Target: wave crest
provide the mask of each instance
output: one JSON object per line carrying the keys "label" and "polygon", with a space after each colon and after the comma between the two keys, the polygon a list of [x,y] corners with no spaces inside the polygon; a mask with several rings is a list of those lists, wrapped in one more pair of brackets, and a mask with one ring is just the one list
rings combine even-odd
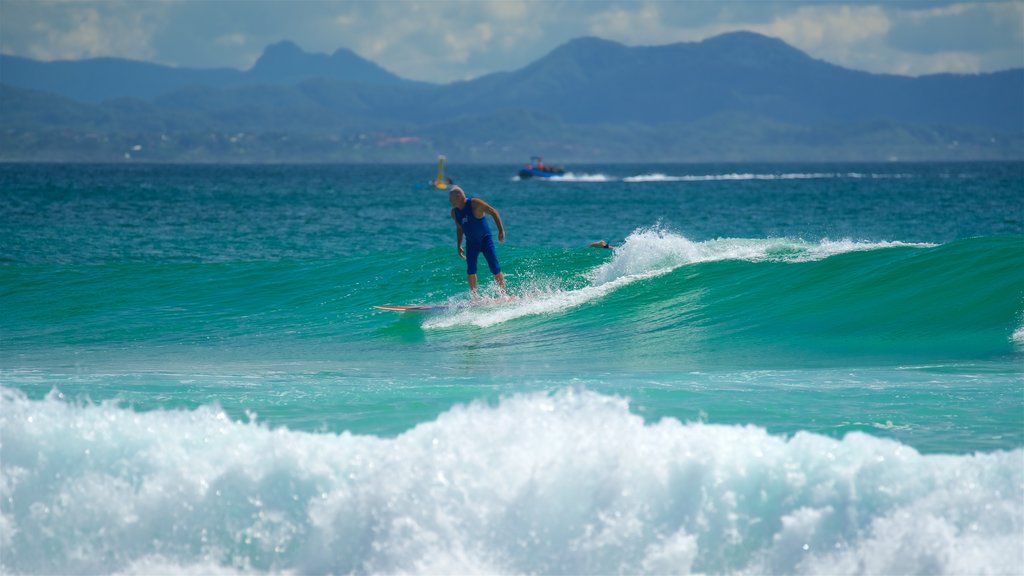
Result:
{"label": "wave crest", "polygon": [[816,242],[785,238],[752,239],[724,238],[696,242],[658,226],[634,230],[614,252],[611,259],[586,273],[587,286],[565,289],[547,286],[541,289],[520,288],[518,300],[495,306],[474,307],[456,306],[450,312],[427,320],[423,325],[427,329],[469,325],[487,327],[523,317],[564,311],[601,298],[615,290],[638,281],[664,275],[686,265],[719,261],[778,262],[794,263],[821,260],[838,254],[898,247],[929,247],[934,245],[897,242],[861,242],[849,240],[823,240]]}

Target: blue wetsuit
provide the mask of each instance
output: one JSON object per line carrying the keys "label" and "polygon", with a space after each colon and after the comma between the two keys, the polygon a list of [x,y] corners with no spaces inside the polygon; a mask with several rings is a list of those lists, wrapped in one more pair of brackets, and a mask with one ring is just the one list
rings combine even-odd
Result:
{"label": "blue wetsuit", "polygon": [[478,220],[473,213],[472,206],[473,198],[467,198],[465,205],[462,209],[454,208],[457,220],[462,229],[466,242],[467,275],[473,275],[477,273],[477,262],[479,254],[483,253],[492,274],[499,274],[501,270],[497,255],[491,230],[486,220],[486,215]]}

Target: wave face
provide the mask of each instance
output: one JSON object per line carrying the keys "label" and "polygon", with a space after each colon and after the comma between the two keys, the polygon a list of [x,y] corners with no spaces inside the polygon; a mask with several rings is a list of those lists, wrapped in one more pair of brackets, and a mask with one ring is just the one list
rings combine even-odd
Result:
{"label": "wave face", "polygon": [[[583,344],[593,337],[580,324],[601,324],[600,340],[635,353],[676,363],[701,349],[721,347],[725,356],[711,359],[715,364],[744,363],[735,356],[758,351],[797,351],[811,360],[841,353],[851,357],[962,358],[1011,352],[1020,321],[1020,290],[1024,258],[1022,238],[972,239],[941,246],[895,242],[807,241],[788,239],[720,239],[697,242],[657,228],[639,230],[630,235],[606,262],[579,273],[567,283],[538,270],[519,285],[518,300],[498,306],[464,307],[427,319],[422,325],[429,330],[463,325],[490,327],[520,320],[524,326],[510,325],[507,329],[526,332],[529,339],[534,331],[579,330]],[[643,350],[631,350],[628,340],[643,334]],[[585,344],[571,353],[583,353]]]}
{"label": "wave face", "polygon": [[[503,259],[514,301],[471,307],[461,276],[452,277],[450,255],[442,249],[391,252],[386,259],[354,257],[343,263],[329,261],[88,265],[53,268],[0,268],[7,293],[8,323],[3,327],[6,354],[28,368],[97,364],[102,369],[157,362],[163,370],[177,371],[201,358],[213,365],[253,358],[277,362],[329,361],[376,373],[385,365],[396,375],[478,373],[537,378],[570,372],[583,377],[612,373],[636,375],[717,370],[802,369],[838,367],[951,365],[1020,357],[1024,314],[1021,295],[1024,278],[1024,237],[971,238],[940,245],[926,243],[730,238],[696,241],[658,227],[637,229],[615,250],[568,251],[548,248],[504,249]],[[445,304],[451,308],[436,314],[402,315],[372,310],[375,304]],[[484,296],[497,296],[490,279],[482,279]],[[466,354],[467,341],[487,354]]]}
{"label": "wave face", "polygon": [[718,426],[667,419],[648,424],[629,410],[626,400],[585,391],[516,395],[495,404],[475,403],[456,407],[394,438],[304,433],[233,421],[216,408],[141,414],[111,405],[71,405],[54,396],[37,402],[5,389],[0,414],[4,466],[1,483],[4,572],[209,573],[258,572],[337,573],[947,573],[1013,573],[1021,564],[1020,529],[1024,522],[1022,450],[960,456],[922,455],[906,445],[853,432],[839,441],[806,432],[780,438],[753,426]]}

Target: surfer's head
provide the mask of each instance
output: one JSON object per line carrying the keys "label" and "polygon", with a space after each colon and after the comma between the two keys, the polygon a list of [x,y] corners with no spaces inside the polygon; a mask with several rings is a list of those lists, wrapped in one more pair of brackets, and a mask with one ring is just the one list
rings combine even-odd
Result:
{"label": "surfer's head", "polygon": [[466,193],[458,186],[452,186],[449,192],[449,199],[452,206],[461,209],[465,205],[466,199]]}

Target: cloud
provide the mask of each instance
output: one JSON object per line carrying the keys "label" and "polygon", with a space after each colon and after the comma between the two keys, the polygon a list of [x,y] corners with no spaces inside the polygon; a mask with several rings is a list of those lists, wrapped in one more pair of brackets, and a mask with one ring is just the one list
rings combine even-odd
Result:
{"label": "cloud", "polygon": [[[333,20],[348,41],[350,49],[404,77],[434,81],[445,81],[470,78],[497,71],[523,66],[565,40],[552,35],[553,43],[549,46],[542,45],[543,29],[563,20],[554,14],[559,8],[536,2],[412,2],[351,5]],[[386,35],[367,31],[385,29]]]}
{"label": "cloud", "polygon": [[1000,2],[996,3],[958,4],[897,12],[892,30],[887,39],[887,47],[892,56],[890,65],[894,72],[916,74],[946,72],[961,72],[968,73],[1024,67],[1024,2]]}
{"label": "cloud", "polygon": [[641,39],[653,44],[676,41],[681,31],[663,24],[661,7],[657,4],[646,3],[635,7],[616,7],[593,15],[588,18],[590,31],[594,36],[618,41],[627,40],[631,43]]}
{"label": "cloud", "polygon": [[155,53],[151,46],[151,40],[155,30],[162,24],[163,5],[156,3],[128,7],[124,2],[81,3],[41,2],[33,3],[14,1],[4,3],[3,14],[4,24],[2,30],[4,36],[13,35],[12,41],[4,41],[5,51],[16,45],[20,52],[39,60],[66,60],[115,55],[138,60],[154,58]]}
{"label": "cloud", "polygon": [[442,73],[453,62],[458,62],[465,54],[445,50],[445,42],[451,42],[450,22],[446,21],[444,13],[422,2],[395,3],[386,2],[377,4],[357,3],[346,6],[333,17],[334,37],[343,40],[346,47],[404,77],[439,82],[438,72]]}
{"label": "cloud", "polygon": [[801,7],[788,14],[780,15],[764,26],[751,25],[749,29],[778,37],[817,58],[854,69],[906,75],[919,75],[944,72],[974,73],[1024,67],[1024,2],[1000,2],[994,3],[937,5],[933,3],[884,4],[849,6],[826,5]]}
{"label": "cloud", "polygon": [[780,15],[767,24],[749,26],[750,30],[779,38],[814,57],[851,68],[867,70],[877,70],[880,63],[874,56],[883,52],[884,40],[892,25],[889,14],[879,6],[848,6],[820,5],[800,7],[789,13]]}
{"label": "cloud", "polygon": [[612,0],[539,2],[530,0],[470,1],[439,0],[366,2],[342,0],[130,1],[125,0],[58,2],[31,0],[2,0],[0,7],[0,51],[46,60],[109,56],[149,60],[178,66],[250,68],[268,44],[290,39],[309,52],[331,53],[345,47],[404,77],[443,83],[525,66],[573,38],[592,35],[636,46],[700,40],[728,31],[751,30],[782,39],[814,57],[844,66],[875,72],[911,74],[988,71],[1024,66],[1024,2],[891,2],[860,0],[843,3],[803,1],[737,0],[727,2],[639,1]]}
{"label": "cloud", "polygon": [[791,13],[779,17],[766,26],[752,26],[752,29],[780,38],[795,46],[804,50],[844,55],[858,46],[883,37],[888,33],[891,23],[886,12],[880,6],[868,6],[854,7],[844,6],[816,6],[802,7]]}
{"label": "cloud", "polygon": [[745,23],[762,21],[765,16],[775,12],[766,9],[770,2],[616,2],[610,4],[603,10],[592,11],[588,18],[590,33],[597,36],[633,45],[652,45],[705,39],[708,30],[739,20]]}
{"label": "cloud", "polygon": [[491,23],[483,22],[462,30],[444,32],[444,46],[448,63],[464,63],[468,61],[471,54],[475,52],[481,46],[487,47],[494,38],[494,32]]}
{"label": "cloud", "polygon": [[897,3],[867,2],[844,4],[811,2],[635,3],[616,5],[590,16],[592,34],[633,45],[700,40],[727,32],[747,30],[778,38],[816,58],[846,67],[880,73],[918,75],[942,72],[972,73],[1024,67],[1024,2],[1009,1],[972,4],[932,2],[926,3]]}
{"label": "cloud", "polygon": [[1024,40],[1024,2],[1008,2],[991,4],[958,4],[928,9],[902,11],[897,14],[896,25],[890,38],[889,46],[908,53],[924,54],[947,52],[988,52],[1003,46],[1015,44],[1019,47]]}
{"label": "cloud", "polygon": [[650,44],[701,40],[723,33],[744,30],[757,32],[780,39],[812,55],[834,62],[856,62],[858,53],[866,46],[879,45],[892,25],[885,10],[876,5],[852,6],[828,4],[807,5],[795,3],[761,3],[758,9],[749,11],[737,10],[737,3],[725,3],[723,9],[712,3],[697,3],[701,10],[698,14],[690,3],[643,3],[615,8],[591,17],[591,29],[595,35],[630,44]]}
{"label": "cloud", "polygon": [[221,36],[216,39],[214,43],[224,46],[243,46],[247,44],[247,40],[245,34],[235,33]]}

